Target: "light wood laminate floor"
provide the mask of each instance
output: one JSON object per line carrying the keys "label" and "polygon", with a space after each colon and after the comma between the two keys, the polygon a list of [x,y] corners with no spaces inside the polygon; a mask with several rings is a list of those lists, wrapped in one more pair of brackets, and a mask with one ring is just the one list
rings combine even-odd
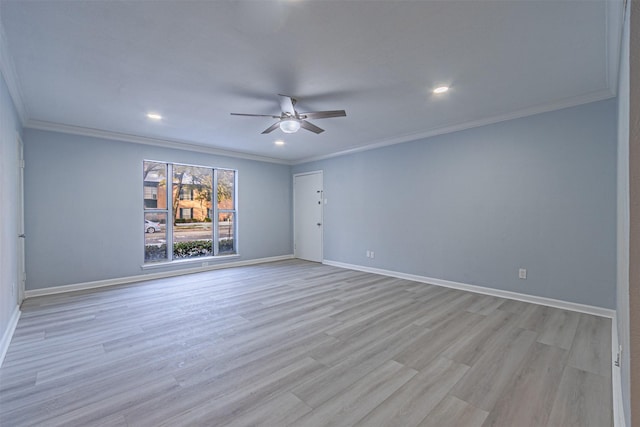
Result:
{"label": "light wood laminate floor", "polygon": [[96,290],[40,297],[27,300],[0,374],[0,425],[5,426],[413,426],[511,426],[611,426],[612,420],[610,319],[296,260],[273,263],[228,269]]}

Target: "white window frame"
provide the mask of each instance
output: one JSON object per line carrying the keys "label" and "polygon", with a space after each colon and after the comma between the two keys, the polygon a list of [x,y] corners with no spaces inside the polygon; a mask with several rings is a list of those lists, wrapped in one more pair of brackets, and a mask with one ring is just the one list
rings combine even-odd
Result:
{"label": "white window frame", "polygon": [[[144,208],[144,178],[142,182],[142,203],[143,211],[142,215],[144,224],[145,214],[150,213],[167,214],[166,231],[167,259],[162,261],[145,261],[145,230],[142,231],[143,240],[143,263],[141,267],[145,269],[192,262],[203,262],[214,259],[239,258],[238,231],[238,170],[232,169],[155,160],[144,159],[142,163],[143,167],[146,162],[153,162],[167,165],[167,172],[165,189],[166,193],[166,209]],[[183,259],[173,259],[173,252],[173,173],[175,165],[211,169],[213,176],[212,187],[212,243],[213,255]],[[219,170],[234,171],[234,180],[233,209],[218,210],[217,193],[218,183],[217,174]],[[233,214],[233,230],[234,254],[219,255],[219,225],[218,212]],[[176,197],[180,197],[179,193]]]}
{"label": "white window frame", "polygon": [[[238,193],[237,189],[238,185],[238,174],[237,170],[231,169],[219,168],[214,170],[213,184],[215,189],[215,198],[216,202],[212,204],[213,206],[213,216],[211,221],[215,223],[214,230],[214,238],[217,243],[214,247],[214,256],[218,256],[219,252],[219,213],[233,213],[233,222],[232,226],[235,254],[239,253],[238,242],[238,215],[237,211],[238,201]],[[218,173],[219,170],[226,171],[234,171],[234,184],[233,205],[233,209],[219,209],[217,201]]]}

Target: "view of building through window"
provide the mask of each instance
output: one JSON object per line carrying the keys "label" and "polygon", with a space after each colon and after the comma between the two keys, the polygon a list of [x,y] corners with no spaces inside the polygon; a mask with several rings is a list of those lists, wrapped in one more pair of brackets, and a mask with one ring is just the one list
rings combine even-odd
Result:
{"label": "view of building through window", "polygon": [[235,253],[234,243],[235,239],[235,219],[236,215],[235,198],[235,194],[236,172],[232,170],[217,170],[217,202],[218,224],[219,230],[218,234],[219,238],[219,254],[231,254]]}
{"label": "view of building through window", "polygon": [[[179,259],[236,254],[236,203],[235,196],[237,171],[232,170],[218,169],[200,166],[144,161],[143,172],[145,255],[145,262],[169,261]],[[171,177],[171,192],[167,187],[167,177]]]}

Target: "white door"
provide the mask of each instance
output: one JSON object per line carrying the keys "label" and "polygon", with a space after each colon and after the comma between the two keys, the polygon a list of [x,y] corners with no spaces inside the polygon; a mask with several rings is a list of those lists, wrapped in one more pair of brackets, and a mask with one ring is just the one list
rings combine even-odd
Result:
{"label": "white door", "polygon": [[294,175],[294,257],[316,262],[322,262],[323,256],[322,247],[323,225],[323,178],[322,171]]}
{"label": "white door", "polygon": [[17,235],[18,233],[17,244],[18,268],[17,303],[20,305],[24,298],[26,276],[25,267],[25,245],[24,222],[24,169],[25,165],[24,160],[24,153],[22,139],[18,136],[17,141],[19,173],[18,176],[18,193],[17,214],[18,226]]}

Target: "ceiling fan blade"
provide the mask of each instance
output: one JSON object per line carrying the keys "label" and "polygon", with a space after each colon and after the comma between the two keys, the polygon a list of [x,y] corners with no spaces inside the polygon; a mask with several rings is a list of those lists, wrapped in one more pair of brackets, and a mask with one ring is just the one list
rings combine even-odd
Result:
{"label": "ceiling fan blade", "polygon": [[280,98],[281,96],[280,102],[281,108],[283,113],[289,113],[290,115],[295,117],[296,113],[294,107],[296,100],[293,98],[286,95],[283,95],[279,94]]}
{"label": "ceiling fan blade", "polygon": [[343,110],[332,110],[330,111],[308,112],[304,113],[300,113],[300,118],[319,119],[326,118],[341,117],[345,117],[347,113]]}
{"label": "ceiling fan blade", "polygon": [[279,128],[279,123],[281,122],[277,122],[262,132],[262,134],[266,134],[270,133],[276,129]]}
{"label": "ceiling fan blade", "polygon": [[324,129],[322,129],[304,120],[300,121],[301,128],[308,130],[317,134],[324,132]]}
{"label": "ceiling fan blade", "polygon": [[267,117],[279,119],[280,117],[281,116],[270,115],[258,114],[254,114],[236,113],[229,113],[232,115],[242,116],[257,117]]}

